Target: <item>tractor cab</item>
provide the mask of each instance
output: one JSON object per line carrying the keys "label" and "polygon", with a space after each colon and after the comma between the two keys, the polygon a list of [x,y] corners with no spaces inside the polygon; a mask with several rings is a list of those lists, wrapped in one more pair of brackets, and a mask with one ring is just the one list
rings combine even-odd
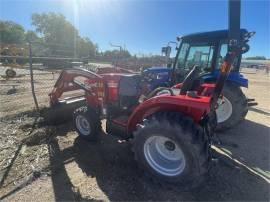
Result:
{"label": "tractor cab", "polygon": [[[172,68],[164,67],[154,67],[148,68],[143,71],[143,75],[145,75],[150,78],[149,83],[152,89],[162,86],[171,86],[177,83],[182,82],[187,75],[195,65],[199,66],[201,71],[202,79],[207,82],[212,82],[216,80],[219,74],[219,68],[223,61],[225,57],[227,52],[228,42],[228,30],[217,30],[219,31],[204,32],[191,34],[182,36],[176,38],[179,42],[179,46],[177,47],[177,51]],[[228,81],[231,81],[242,87],[248,87],[248,80],[241,74],[239,72],[241,61],[241,55],[239,55],[235,61],[233,65],[232,69],[228,77]],[[242,37],[249,32],[245,29],[241,29],[241,35]]]}
{"label": "tractor cab", "polygon": [[[205,79],[209,80],[212,77],[218,77],[214,74],[217,74],[222,63],[225,57],[227,52],[228,42],[228,30],[220,30],[218,31],[206,32],[191,34],[176,38],[180,42],[173,66],[173,77],[174,83],[178,83],[183,81],[185,77],[191,70],[197,64],[200,68],[201,74],[203,74]],[[234,77],[239,72],[239,68],[241,63],[241,54],[235,61],[232,68],[231,73]],[[241,35],[244,36],[248,31],[244,29],[241,29]],[[244,82],[243,80],[243,85],[245,85]]]}
{"label": "tractor cab", "polygon": [[[219,68],[225,59],[228,48],[229,30],[219,30],[217,31],[196,33],[183,36],[177,38],[179,44],[177,48],[177,53],[174,59],[173,68],[163,67],[154,67],[144,70],[143,74],[151,78],[148,83],[151,89],[155,89],[159,87],[169,87],[182,82],[191,71],[194,66],[198,66],[199,73],[197,85],[199,83],[212,84],[216,82],[220,74],[220,70]],[[242,55],[249,50],[249,46],[245,45],[244,50],[237,56],[232,65],[232,69],[228,75],[222,94],[223,94],[223,100],[221,100],[216,112],[218,120],[218,130],[224,130],[230,128],[239,123],[246,115],[248,111],[248,105],[256,105],[256,103],[252,103],[255,99],[247,99],[243,93],[240,87],[248,88],[248,81],[240,72],[239,73]],[[245,42],[245,36],[250,33],[245,29],[240,29],[240,40]],[[167,50],[171,50],[169,46]]]}

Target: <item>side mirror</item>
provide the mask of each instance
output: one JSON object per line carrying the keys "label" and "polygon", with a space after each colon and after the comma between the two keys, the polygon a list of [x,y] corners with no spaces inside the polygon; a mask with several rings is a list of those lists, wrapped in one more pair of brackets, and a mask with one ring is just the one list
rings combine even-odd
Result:
{"label": "side mirror", "polygon": [[250,38],[255,35],[256,32],[252,31],[254,32],[248,32],[244,34],[243,39],[244,39],[243,44],[241,48],[241,54],[243,54],[249,51],[250,47],[247,43],[248,43]]}
{"label": "side mirror", "polygon": [[169,46],[165,47],[162,47],[162,52],[161,50],[162,54],[164,53],[166,57],[169,57],[171,52],[171,47]]}
{"label": "side mirror", "polygon": [[241,54],[243,54],[249,51],[250,47],[248,44],[244,44],[241,49]]}

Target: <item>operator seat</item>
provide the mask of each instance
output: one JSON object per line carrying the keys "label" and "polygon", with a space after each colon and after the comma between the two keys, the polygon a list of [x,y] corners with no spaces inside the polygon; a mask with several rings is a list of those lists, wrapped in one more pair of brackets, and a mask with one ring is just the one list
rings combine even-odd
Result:
{"label": "operator seat", "polygon": [[200,72],[201,72],[200,67],[201,66],[195,65],[188,75],[187,75],[182,84],[181,90],[180,91],[180,95],[184,95],[188,92],[187,91],[195,90],[198,84],[198,80]]}
{"label": "operator seat", "polygon": [[125,108],[130,108],[135,105],[137,104],[140,93],[140,89],[141,75],[137,74],[130,74],[126,75],[121,75],[121,77],[119,81],[118,93],[119,95],[119,101],[120,107]]}

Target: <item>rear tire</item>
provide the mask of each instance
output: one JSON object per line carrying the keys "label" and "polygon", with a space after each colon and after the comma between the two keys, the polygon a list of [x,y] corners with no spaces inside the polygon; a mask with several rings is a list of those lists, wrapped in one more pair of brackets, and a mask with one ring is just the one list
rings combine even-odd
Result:
{"label": "rear tire", "polygon": [[217,116],[217,121],[218,123],[216,129],[218,131],[222,131],[233,127],[245,119],[246,114],[247,116],[248,109],[248,105],[247,100],[245,96],[240,87],[232,83],[226,83],[223,89],[224,100],[225,102],[220,108],[216,110]]}
{"label": "rear tire", "polygon": [[184,189],[190,189],[199,186],[206,176],[208,169],[208,151],[209,151],[207,139],[204,135],[202,128],[197,125],[187,117],[181,116],[175,113],[162,113],[162,114],[146,120],[140,125],[134,135],[134,141],[133,150],[139,166],[154,180],[156,180],[160,183],[166,182],[172,184],[176,184]]}
{"label": "rear tire", "polygon": [[85,106],[83,106],[74,111],[73,120],[73,122],[75,126],[75,128],[79,136],[80,137],[89,141],[96,141],[101,128],[101,121],[100,121],[98,113],[96,111]]}

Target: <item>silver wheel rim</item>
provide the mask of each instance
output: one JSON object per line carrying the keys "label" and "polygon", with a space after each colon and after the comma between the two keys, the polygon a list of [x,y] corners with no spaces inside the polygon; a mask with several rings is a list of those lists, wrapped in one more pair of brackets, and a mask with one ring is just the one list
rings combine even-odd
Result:
{"label": "silver wheel rim", "polygon": [[82,135],[86,136],[90,135],[91,131],[91,128],[89,123],[87,119],[83,116],[82,115],[78,115],[76,118],[76,124],[77,128]]}
{"label": "silver wheel rim", "polygon": [[151,137],[147,139],[144,145],[144,155],[148,164],[157,172],[165,176],[176,176],[182,173],[186,165],[186,163],[184,155],[181,149],[175,141],[166,137],[160,136],[151,136]]}
{"label": "silver wheel rim", "polygon": [[219,123],[225,122],[228,118],[229,119],[232,114],[232,105],[230,101],[225,97],[222,98],[224,99],[219,99],[218,102],[218,108],[216,109],[217,121]]}

